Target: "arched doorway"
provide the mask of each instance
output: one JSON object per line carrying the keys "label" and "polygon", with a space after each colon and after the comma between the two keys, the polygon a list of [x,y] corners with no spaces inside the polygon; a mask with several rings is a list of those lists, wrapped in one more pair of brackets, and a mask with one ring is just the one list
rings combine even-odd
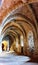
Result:
{"label": "arched doorway", "polygon": [[2,43],[2,51],[7,51],[8,49],[8,42],[5,40],[3,40]]}

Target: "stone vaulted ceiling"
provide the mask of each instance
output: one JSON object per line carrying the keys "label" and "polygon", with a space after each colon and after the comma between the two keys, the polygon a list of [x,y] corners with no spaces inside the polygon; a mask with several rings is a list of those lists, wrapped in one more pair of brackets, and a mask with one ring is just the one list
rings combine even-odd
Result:
{"label": "stone vaulted ceiling", "polygon": [[[29,47],[33,47],[33,50],[32,51],[34,51],[33,53],[34,53],[33,55],[35,54],[35,55],[37,54],[38,55],[38,43],[37,43],[38,42],[38,38],[37,37],[38,36],[38,0],[0,0],[1,2],[0,2],[0,23],[2,23],[2,32],[1,32],[1,35],[3,35],[3,40],[6,36],[10,38],[11,35],[11,40],[13,44],[13,41],[12,40],[14,40],[14,44],[16,44],[18,42],[18,43],[22,43],[20,42],[22,40],[24,44],[24,49],[23,50],[24,50],[24,54],[26,54],[27,55],[28,54],[29,55],[30,54]],[[20,53],[20,50],[19,50],[20,49],[20,44],[19,44],[19,49],[16,49],[19,50]],[[35,45],[31,46],[31,43],[33,43]],[[12,44],[10,46],[11,46],[10,48],[12,47]],[[31,40],[30,37],[31,37]],[[28,35],[28,34],[30,34]],[[33,39],[33,38],[35,38]],[[32,54],[32,52],[31,53]],[[5,17],[6,17],[6,18]],[[30,36],[31,35],[31,36]],[[33,37],[32,37],[33,36]],[[30,39],[30,40],[29,39]],[[29,40],[29,41],[28,41]],[[30,42],[29,41],[30,41]],[[32,41],[32,42],[31,41]],[[34,41],[34,42],[33,41]],[[30,44],[29,43],[30,43]]]}
{"label": "stone vaulted ceiling", "polygon": [[[22,5],[20,4],[26,3],[30,4],[31,2],[31,5],[30,5],[32,8],[34,14],[36,18],[37,21],[38,19],[38,0],[0,0],[0,23],[1,23],[5,16],[12,10],[13,10],[18,7]],[[27,13],[28,13],[28,12],[27,11]]]}

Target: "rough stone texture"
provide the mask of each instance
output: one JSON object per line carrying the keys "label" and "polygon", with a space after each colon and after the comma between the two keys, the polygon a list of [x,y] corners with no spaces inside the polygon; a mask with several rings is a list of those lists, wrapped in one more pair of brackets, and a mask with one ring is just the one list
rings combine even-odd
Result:
{"label": "rough stone texture", "polygon": [[[4,0],[1,6],[0,7],[0,24],[5,17],[10,11],[15,9],[20,6],[24,4],[22,3],[28,2],[26,3],[30,3],[33,2],[38,1],[38,0]],[[36,18],[38,19],[38,13],[37,15],[38,11],[38,3],[36,4],[35,5],[34,3],[33,8],[35,11]],[[28,14],[26,14],[29,18],[34,19],[32,18],[30,13],[28,13],[30,11],[26,11],[27,13]],[[36,46],[36,49],[37,51],[34,52],[38,52],[38,46],[37,44]]]}
{"label": "rough stone texture", "polygon": [[4,2],[3,2],[1,7],[0,8],[0,23],[8,13],[9,12],[14,9],[14,8],[19,6],[21,2],[17,0],[17,2],[10,0],[4,0]]}
{"label": "rough stone texture", "polygon": [[[20,5],[24,3],[28,2],[26,3],[34,2],[38,1],[38,0],[1,0],[0,1],[2,1],[0,7],[0,23],[1,23],[5,16],[12,10],[18,7],[18,6],[22,6]],[[35,4],[35,6],[36,6],[36,5]]]}

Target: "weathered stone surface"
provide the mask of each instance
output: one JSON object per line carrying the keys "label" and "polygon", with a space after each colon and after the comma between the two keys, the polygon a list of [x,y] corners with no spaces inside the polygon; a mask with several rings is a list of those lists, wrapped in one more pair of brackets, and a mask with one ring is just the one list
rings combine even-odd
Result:
{"label": "weathered stone surface", "polygon": [[[26,18],[27,19],[29,18],[30,20],[28,20],[28,22],[31,21],[31,24],[33,23],[33,25],[31,26],[31,25],[28,25],[27,24],[25,25],[25,23],[21,23],[24,28],[25,31],[26,31],[26,35],[29,31],[33,31],[33,33],[36,34],[34,35],[34,41],[35,41],[34,46],[35,47],[34,52],[33,52],[34,54],[33,55],[35,57],[36,56],[36,53],[38,55],[38,42],[37,41],[38,39],[37,39],[37,34],[36,31],[37,31],[37,20],[36,20],[36,17],[38,19],[38,14],[37,13],[38,13],[38,3],[33,4],[33,7],[31,9],[30,6],[27,3],[31,3],[36,1],[38,1],[38,0],[32,0],[32,1],[31,0],[4,0],[0,8],[0,24],[2,21],[6,17],[6,15],[8,15],[8,13],[17,8],[19,9],[19,6],[22,6],[24,3],[26,3],[25,5],[26,6],[19,10],[20,13],[22,13],[24,15],[25,14],[25,16],[28,17]],[[32,53],[30,54],[30,51],[29,51],[29,44],[28,44],[28,41],[27,41],[28,40],[27,37],[26,38],[24,38],[26,40],[26,44],[25,45],[28,45],[24,47],[25,50],[23,51],[26,52],[27,51],[27,54],[29,56],[29,55],[32,55]],[[20,25],[17,25],[18,24],[12,23],[11,24],[7,26],[7,25],[4,27],[2,32],[4,31],[5,33],[6,29],[4,29],[14,25],[18,27],[21,28],[21,27],[19,27]],[[18,32],[21,34],[21,32],[18,30]],[[25,49],[25,47],[27,47],[27,49]],[[33,28],[32,26],[35,25]],[[32,9],[34,9],[34,11]],[[19,18],[20,20],[21,18]],[[25,41],[24,41],[25,44]],[[20,10],[22,10],[20,11]],[[25,20],[25,21],[27,21]],[[14,24],[12,25],[12,24]],[[17,29],[15,28],[15,29]],[[17,30],[16,31],[17,32]],[[34,30],[36,30],[34,31]],[[11,33],[9,32],[11,34]],[[35,15],[36,15],[36,16]],[[9,18],[10,19],[10,18]],[[18,18],[17,18],[18,19]],[[8,23],[9,24],[9,23]],[[36,29],[35,28],[36,28]],[[5,30],[5,31],[4,31]],[[8,32],[8,31],[7,32]],[[28,35],[27,35],[28,36]],[[26,39],[27,39],[27,40]]]}
{"label": "weathered stone surface", "polygon": [[[2,21],[8,13],[12,10],[13,10],[18,7],[22,5],[21,4],[28,2],[28,3],[33,2],[38,2],[38,0],[0,0],[2,1],[0,7],[0,24]],[[27,13],[28,13],[28,12],[27,11]]]}

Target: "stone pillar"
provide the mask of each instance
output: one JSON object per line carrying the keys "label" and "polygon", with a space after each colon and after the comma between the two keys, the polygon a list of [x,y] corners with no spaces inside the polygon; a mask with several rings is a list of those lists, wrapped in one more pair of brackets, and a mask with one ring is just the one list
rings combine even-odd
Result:
{"label": "stone pillar", "polygon": [[23,35],[21,35],[20,38],[21,50],[22,55],[23,53],[24,42]]}

